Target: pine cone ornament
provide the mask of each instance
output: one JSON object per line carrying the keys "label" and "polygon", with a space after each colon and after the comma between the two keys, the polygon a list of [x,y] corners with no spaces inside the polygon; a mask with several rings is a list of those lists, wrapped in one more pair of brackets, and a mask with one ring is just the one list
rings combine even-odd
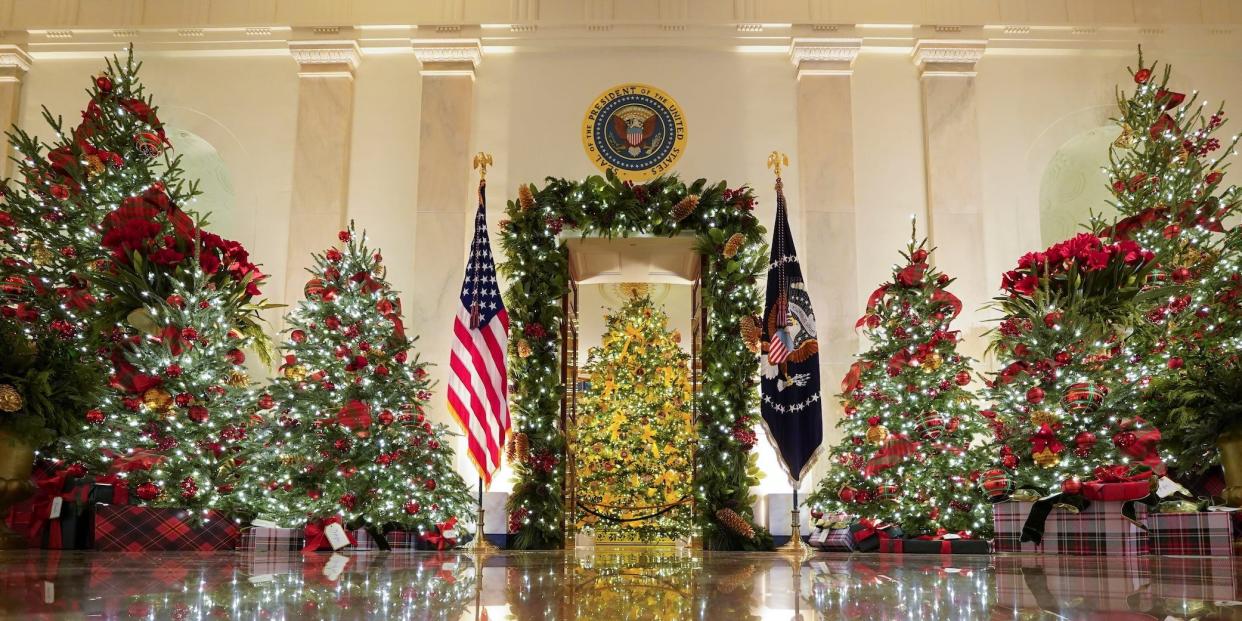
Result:
{"label": "pine cone ornament", "polygon": [[672,215],[675,221],[680,222],[693,213],[699,202],[699,196],[690,195],[684,198],[675,205],[672,212]]}
{"label": "pine cone ornament", "polygon": [[752,541],[755,537],[755,531],[748,521],[743,518],[731,509],[727,508],[722,508],[716,511],[715,515],[718,521],[728,529],[739,536]]}
{"label": "pine cone ornament", "polygon": [[5,384],[0,386],[0,411],[11,413],[20,410],[23,405],[23,400],[19,392],[11,385]]}
{"label": "pine cone ornament", "polygon": [[745,241],[745,237],[740,233],[734,233],[726,242],[723,249],[723,256],[728,259],[735,257],[741,249]]}
{"label": "pine cone ornament", "polygon": [[531,348],[529,344],[526,340],[522,339],[517,342],[517,352],[519,357],[524,359],[529,357],[533,353]]}
{"label": "pine cone ornament", "polygon": [[746,346],[751,352],[759,352],[760,328],[758,321],[755,317],[747,315],[743,317],[740,322],[740,334]]}
{"label": "pine cone ornament", "polygon": [[532,192],[529,186],[525,184],[519,186],[517,191],[519,204],[522,211],[527,211],[535,206],[535,200]]}
{"label": "pine cone ornament", "polygon": [[512,434],[511,441],[507,448],[507,458],[510,463],[526,463],[529,459],[529,452],[530,448],[528,435],[523,432],[516,432]]}

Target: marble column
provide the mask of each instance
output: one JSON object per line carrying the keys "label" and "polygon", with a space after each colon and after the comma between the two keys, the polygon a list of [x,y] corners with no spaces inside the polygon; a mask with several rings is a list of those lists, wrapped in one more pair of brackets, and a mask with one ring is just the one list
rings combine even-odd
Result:
{"label": "marble column", "polygon": [[[406,312],[415,333],[420,334],[419,349],[424,359],[435,364],[436,373],[442,389],[447,378],[451,345],[451,327],[459,302],[459,295],[476,202],[477,174],[471,170],[475,67],[481,62],[481,50],[477,41],[443,42],[415,42],[414,51],[421,65],[421,99],[418,162],[418,184],[415,208],[414,289],[405,296]],[[431,413],[433,419],[455,426],[442,396],[432,400]]]}
{"label": "marble column", "polygon": [[[21,47],[14,45],[0,45],[0,127],[7,129],[19,123],[21,113],[22,91],[22,81],[31,67],[32,59]],[[12,174],[14,163],[10,158],[11,146],[5,136],[2,140],[5,149],[3,157],[3,173],[6,178]]]}
{"label": "marble column", "polygon": [[920,40],[915,45],[912,57],[920,69],[928,211],[927,229],[930,243],[937,248],[934,258],[937,267],[957,279],[951,289],[963,302],[963,314],[955,325],[967,339],[961,350],[978,358],[985,346],[979,337],[987,328],[978,321],[977,309],[989,299],[996,283],[985,267],[982,239],[984,235],[980,144],[978,132],[975,66],[984,54],[985,41]]}
{"label": "marble column", "polygon": [[305,268],[311,266],[311,253],[322,250],[336,242],[336,233],[346,225],[351,138],[353,118],[354,72],[360,60],[358,47],[354,41],[294,41],[289,43],[290,52],[299,67],[298,96],[284,302],[291,305],[301,300],[306,279]]}
{"label": "marble column", "polygon": [[[820,360],[821,384],[823,388],[825,444],[830,445],[840,440],[834,426],[841,415],[841,407],[834,395],[858,348],[859,339],[853,325],[862,310],[857,275],[857,243],[855,211],[852,99],[851,84],[854,62],[861,46],[860,39],[794,39],[790,56],[797,69],[797,164],[805,240],[815,242],[800,244],[799,250],[817,318],[818,337],[821,345]],[[815,469],[817,475],[827,463],[819,463]]]}

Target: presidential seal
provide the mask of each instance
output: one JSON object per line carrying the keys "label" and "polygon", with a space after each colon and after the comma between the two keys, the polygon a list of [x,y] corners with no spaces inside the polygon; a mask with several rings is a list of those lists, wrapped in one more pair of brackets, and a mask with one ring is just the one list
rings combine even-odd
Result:
{"label": "presidential seal", "polygon": [[669,171],[685,150],[687,135],[686,121],[680,106],[664,91],[645,84],[624,84],[609,89],[596,98],[587,111],[583,123],[583,143],[588,156],[600,171],[612,170],[621,180],[646,181]]}

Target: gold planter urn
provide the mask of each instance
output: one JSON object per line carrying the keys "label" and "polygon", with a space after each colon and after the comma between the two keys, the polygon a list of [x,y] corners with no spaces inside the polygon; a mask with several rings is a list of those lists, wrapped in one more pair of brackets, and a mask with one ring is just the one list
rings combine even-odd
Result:
{"label": "gold planter urn", "polygon": [[[0,429],[0,516],[7,514],[9,507],[31,495],[35,489],[31,477],[34,459],[34,448],[10,432]],[[25,535],[14,532],[0,521],[0,549],[18,549],[27,547]]]}
{"label": "gold planter urn", "polygon": [[1226,504],[1235,507],[1242,507],[1242,426],[1236,426],[1227,430],[1218,437],[1217,443],[1221,464],[1223,468],[1226,486],[1223,492],[1223,496]]}

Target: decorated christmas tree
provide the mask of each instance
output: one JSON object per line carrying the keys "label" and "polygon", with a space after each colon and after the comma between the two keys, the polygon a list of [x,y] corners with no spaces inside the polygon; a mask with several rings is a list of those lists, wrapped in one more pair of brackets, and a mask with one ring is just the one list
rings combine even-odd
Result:
{"label": "decorated christmas tree", "polygon": [[680,333],[668,330],[668,316],[646,294],[634,296],[606,318],[607,330],[600,347],[591,347],[585,369],[591,383],[579,404],[577,475],[578,480],[579,526],[601,540],[650,541],[674,539],[688,534],[693,523],[688,504],[680,504],[690,495],[692,450],[695,435],[690,413],[689,356],[679,347]]}
{"label": "decorated christmas tree", "polygon": [[172,292],[165,299],[153,298],[143,309],[144,323],[150,323],[150,331],[132,332],[119,325],[113,332],[111,391],[84,414],[84,430],[65,439],[60,453],[66,460],[79,462],[95,473],[114,475],[129,486],[131,499],[154,506],[191,508],[196,510],[231,509],[238,476],[239,452],[253,422],[248,407],[250,381],[244,369],[245,350],[254,346],[253,339],[238,332],[230,319],[231,300],[240,294],[235,289],[208,286],[208,276],[198,269],[189,285],[171,280]]}
{"label": "decorated christmas tree", "polygon": [[289,328],[281,373],[257,400],[267,420],[261,435],[252,441],[243,501],[258,515],[288,526],[338,517],[348,526],[427,532],[453,519],[468,516],[473,507],[467,486],[452,467],[453,453],[446,427],[429,422],[423,411],[432,391],[425,364],[411,350],[413,341],[404,334],[399,297],[385,279],[380,253],[371,251],[352,227],[339,233],[341,245],[314,256],[313,276],[305,286],[306,299],[287,318]]}
{"label": "decorated christmas tree", "polygon": [[1110,243],[1086,232],[1039,252],[1028,253],[1003,277],[1002,292],[993,305],[1004,316],[990,346],[1000,365],[983,394],[992,407],[983,413],[992,419],[999,452],[992,457],[1003,467],[989,474],[988,488],[998,495],[1013,487],[1028,487],[1043,493],[1057,491],[1078,492],[1080,481],[1094,478],[1095,468],[1137,462],[1155,466],[1160,462],[1155,447],[1160,435],[1134,414],[1140,385],[1127,338],[1141,319],[1140,307],[1154,292],[1145,289],[1155,256],[1130,239]]}
{"label": "decorated christmas tree", "polygon": [[137,75],[139,67],[130,53],[125,60],[108,61],[105,71],[92,79],[81,123],[71,128],[44,108],[43,116],[56,140],[48,143],[15,126],[8,136],[16,152],[17,177],[3,182],[4,205],[0,205],[0,301],[0,335],[6,346],[0,354],[0,397],[11,395],[9,401],[0,401],[0,425],[16,431],[37,446],[75,429],[84,411],[98,400],[107,368],[105,358],[96,355],[100,332],[95,325],[102,311],[94,276],[107,265],[110,250],[101,244],[104,217],[129,197],[140,194],[159,179],[170,190],[172,202],[179,203],[193,195],[195,189],[182,183],[175,160],[168,159],[163,127]]}
{"label": "decorated christmas tree", "polygon": [[960,333],[949,328],[961,310],[961,302],[946,289],[954,280],[928,263],[932,252],[912,239],[900,264],[894,266],[892,281],[883,284],[870,295],[865,313],[858,322],[871,346],[852,366],[841,386],[845,417],[838,422],[845,440],[830,450],[832,466],[807,504],[834,513],[842,513],[897,524],[910,534],[934,533],[938,530],[984,532],[990,528],[990,511],[975,484],[987,459],[971,441],[988,431],[986,422],[977,411],[967,386],[971,381],[970,360],[956,351]]}

